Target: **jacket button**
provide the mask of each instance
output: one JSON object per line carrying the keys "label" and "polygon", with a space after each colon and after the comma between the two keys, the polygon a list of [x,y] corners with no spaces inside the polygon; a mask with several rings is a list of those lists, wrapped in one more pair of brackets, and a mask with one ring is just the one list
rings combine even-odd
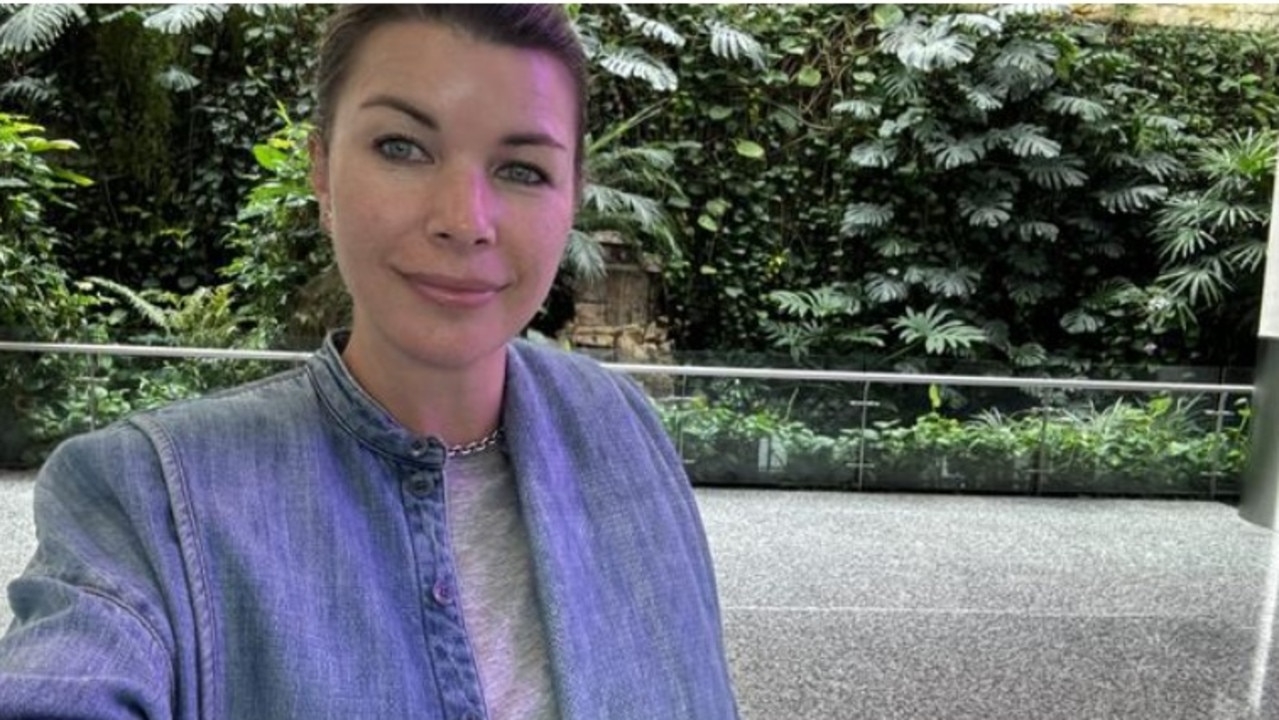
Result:
{"label": "jacket button", "polygon": [[453,591],[450,585],[441,580],[433,586],[432,594],[436,602],[444,606],[452,605],[454,598]]}
{"label": "jacket button", "polygon": [[431,475],[424,473],[419,473],[412,476],[409,485],[409,489],[412,494],[420,497],[428,495],[434,490],[435,483]]}

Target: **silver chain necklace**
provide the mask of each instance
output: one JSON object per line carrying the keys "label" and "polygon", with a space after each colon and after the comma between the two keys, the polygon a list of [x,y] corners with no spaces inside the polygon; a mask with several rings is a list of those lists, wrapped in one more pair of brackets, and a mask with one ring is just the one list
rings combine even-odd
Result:
{"label": "silver chain necklace", "polygon": [[472,442],[458,445],[449,446],[447,449],[447,458],[465,457],[479,453],[488,449],[499,443],[503,435],[503,428],[500,426],[492,432],[480,439]]}

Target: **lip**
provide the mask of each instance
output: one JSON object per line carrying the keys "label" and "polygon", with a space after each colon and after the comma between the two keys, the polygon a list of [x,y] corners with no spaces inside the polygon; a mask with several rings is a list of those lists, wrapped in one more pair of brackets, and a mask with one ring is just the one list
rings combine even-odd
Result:
{"label": "lip", "polygon": [[430,273],[409,273],[404,275],[417,294],[436,304],[457,308],[472,309],[481,307],[491,302],[506,285],[477,278],[456,277]]}

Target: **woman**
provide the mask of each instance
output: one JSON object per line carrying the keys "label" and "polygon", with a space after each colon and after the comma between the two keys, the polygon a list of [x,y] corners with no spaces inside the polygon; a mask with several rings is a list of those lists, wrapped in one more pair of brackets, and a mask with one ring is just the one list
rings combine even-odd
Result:
{"label": "woman", "polygon": [[644,395],[632,384],[581,358],[512,340],[543,302],[561,257],[582,183],[585,77],[583,54],[563,11],[540,6],[423,6],[343,7],[333,18],[320,53],[317,133],[311,144],[314,189],[355,309],[351,330],[333,334],[304,368],[207,398],[144,414],[63,444],[43,467],[35,494],[40,547],[28,570],[9,588],[15,621],[0,645],[0,717],[303,718],[735,718],[708,546],[680,463]]}

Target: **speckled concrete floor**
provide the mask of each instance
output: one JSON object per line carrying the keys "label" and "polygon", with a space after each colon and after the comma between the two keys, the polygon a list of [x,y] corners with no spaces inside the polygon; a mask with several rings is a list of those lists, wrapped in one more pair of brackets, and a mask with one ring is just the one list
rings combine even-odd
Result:
{"label": "speckled concrete floor", "polygon": [[[1275,535],[1239,520],[1234,507],[1208,502],[890,494],[844,494],[702,488],[697,491],[716,561],[729,651],[744,718],[930,720],[952,719],[1141,720],[1279,718],[1279,661],[1269,657],[1276,579],[1268,578]],[[33,547],[29,479],[0,473],[0,583],[19,573]],[[0,628],[10,621],[7,603],[0,602]]]}
{"label": "speckled concrete floor", "polygon": [[1259,714],[1249,709],[1255,685],[1266,686],[1254,671],[1262,615],[1273,533],[1245,523],[1227,505],[1198,502],[930,495],[799,493],[705,488],[698,492],[717,565],[729,650],[745,718],[1003,719],[1106,719],[1242,718],[1278,716],[1267,696]]}

